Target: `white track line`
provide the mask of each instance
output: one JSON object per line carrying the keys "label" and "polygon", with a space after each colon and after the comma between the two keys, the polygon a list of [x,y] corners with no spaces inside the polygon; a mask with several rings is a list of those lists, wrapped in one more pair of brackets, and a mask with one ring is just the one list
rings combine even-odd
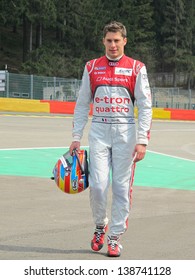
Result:
{"label": "white track line", "polygon": [[[40,150],[47,149],[67,149],[70,147],[30,147],[28,148],[1,148],[0,151],[6,151],[23,150],[38,150],[42,149]],[[160,155],[169,157],[173,158],[180,159],[188,161],[195,162],[195,160],[188,159],[181,157],[179,157],[167,154],[162,153],[149,150],[147,151],[154,154],[158,154]],[[89,146],[81,146],[84,148],[89,148]]]}
{"label": "white track line", "polygon": [[147,150],[151,153],[157,154],[161,155],[174,158],[179,159],[185,160],[188,161],[195,162],[195,160],[188,159],[181,157],[179,157],[167,154],[162,153],[149,150]]}

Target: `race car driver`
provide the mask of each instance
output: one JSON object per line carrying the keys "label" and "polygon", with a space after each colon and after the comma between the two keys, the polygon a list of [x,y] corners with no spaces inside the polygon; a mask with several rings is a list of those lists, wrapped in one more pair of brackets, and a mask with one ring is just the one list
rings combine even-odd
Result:
{"label": "race car driver", "polygon": [[[105,55],[99,58],[90,61],[86,63],[83,75],[82,82],[74,113],[73,130],[73,141],[70,146],[70,153],[75,149],[80,149],[80,143],[83,133],[84,128],[88,120],[88,116],[91,102],[93,102],[93,113],[91,126],[89,134],[89,169],[90,201],[95,227],[94,235],[91,241],[91,246],[92,250],[97,251],[101,250],[104,244],[106,231],[108,231],[107,242],[107,255],[110,257],[118,257],[121,253],[120,237],[127,230],[130,207],[131,195],[134,173],[135,163],[143,159],[145,155],[150,133],[152,114],[151,92],[147,76],[147,71],[145,65],[141,62],[128,57],[124,53],[124,49],[127,42],[126,28],[121,22],[111,22],[104,27],[103,34],[103,42],[105,49]],[[107,197],[110,184],[110,170],[112,174],[111,182],[112,184],[112,196],[111,219],[108,227],[107,202]],[[134,110],[135,101],[138,108],[138,124],[135,123]]]}

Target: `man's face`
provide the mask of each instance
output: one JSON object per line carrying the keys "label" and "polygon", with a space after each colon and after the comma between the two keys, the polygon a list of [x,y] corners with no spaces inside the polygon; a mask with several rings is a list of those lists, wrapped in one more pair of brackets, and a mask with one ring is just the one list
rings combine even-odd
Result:
{"label": "man's face", "polygon": [[123,38],[120,32],[115,32],[117,33],[112,32],[108,32],[105,37],[104,39],[103,37],[103,43],[105,47],[105,51],[108,56],[112,59],[115,59],[123,55],[124,53],[124,46],[125,46],[127,42],[127,38]]}

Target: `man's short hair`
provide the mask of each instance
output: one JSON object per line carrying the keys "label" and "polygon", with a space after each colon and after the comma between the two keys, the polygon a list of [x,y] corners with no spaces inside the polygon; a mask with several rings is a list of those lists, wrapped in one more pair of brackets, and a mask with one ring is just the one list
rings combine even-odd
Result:
{"label": "man's short hair", "polygon": [[126,28],[122,23],[115,21],[113,21],[111,22],[104,27],[103,32],[103,38],[105,38],[107,33],[110,32],[115,32],[113,33],[120,32],[123,38],[127,37],[127,33]]}

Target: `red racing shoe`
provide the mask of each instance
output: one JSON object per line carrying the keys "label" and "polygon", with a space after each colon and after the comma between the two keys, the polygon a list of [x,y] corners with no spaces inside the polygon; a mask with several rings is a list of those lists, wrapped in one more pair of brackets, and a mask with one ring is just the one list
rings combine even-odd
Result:
{"label": "red racing shoe", "polygon": [[106,230],[107,232],[108,226],[106,225],[102,226],[96,226],[95,233],[94,231],[94,236],[91,242],[91,246],[92,250],[97,251],[101,250],[104,244],[104,241]]}
{"label": "red racing shoe", "polygon": [[108,248],[107,255],[110,257],[119,257],[121,254],[122,245],[120,244],[120,240],[119,236],[108,236],[107,242],[108,244]]}

